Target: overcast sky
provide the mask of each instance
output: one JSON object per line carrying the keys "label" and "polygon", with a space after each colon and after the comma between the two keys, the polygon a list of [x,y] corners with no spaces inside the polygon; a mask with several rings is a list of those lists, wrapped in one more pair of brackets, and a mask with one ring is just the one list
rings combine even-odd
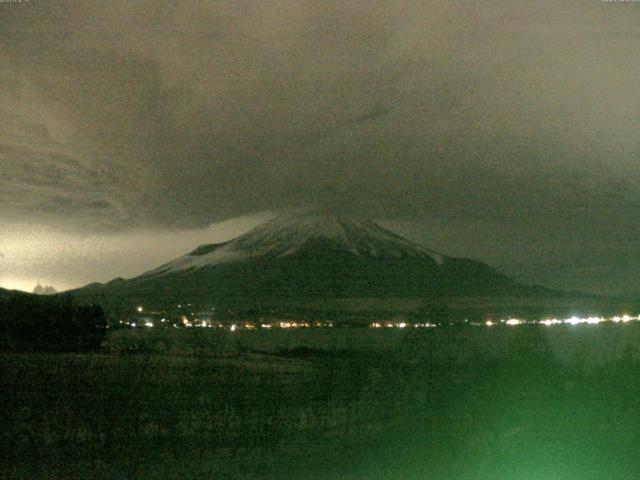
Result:
{"label": "overcast sky", "polygon": [[292,207],[315,206],[371,216],[441,252],[483,260],[522,280],[604,293],[640,290],[640,133],[640,2],[565,1],[499,1],[254,0],[154,2],[32,1],[0,5],[0,287],[31,289],[39,281],[61,289],[120,276],[133,276],[207,241],[232,236],[265,219],[265,212]]}

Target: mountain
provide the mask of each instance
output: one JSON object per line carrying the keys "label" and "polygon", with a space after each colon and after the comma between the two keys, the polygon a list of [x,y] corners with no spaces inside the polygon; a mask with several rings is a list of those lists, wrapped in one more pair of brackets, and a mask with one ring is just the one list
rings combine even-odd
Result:
{"label": "mountain", "polygon": [[35,294],[32,294],[24,292],[17,290],[10,290],[2,288],[0,288],[0,299],[4,299],[20,297],[31,297]]}
{"label": "mountain", "polygon": [[57,291],[53,286],[47,285],[43,285],[38,282],[36,286],[34,288],[32,292],[33,293],[39,295],[53,295],[58,292]]}
{"label": "mountain", "polygon": [[538,295],[551,290],[521,285],[487,265],[468,259],[450,257],[428,249],[404,238],[372,222],[339,216],[299,214],[277,217],[226,243],[203,245],[183,256],[134,278],[128,279],[118,278],[106,284],[92,284],[69,294],[100,303],[143,304],[158,308],[190,302],[200,305],[239,302],[243,303],[336,298],[366,298],[415,297],[423,298],[456,297],[490,297],[510,295]]}

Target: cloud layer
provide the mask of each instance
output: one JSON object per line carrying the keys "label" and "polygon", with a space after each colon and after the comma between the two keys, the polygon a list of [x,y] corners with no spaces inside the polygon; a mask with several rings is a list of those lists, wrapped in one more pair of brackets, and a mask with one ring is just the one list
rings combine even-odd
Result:
{"label": "cloud layer", "polygon": [[[640,5],[591,1],[471,2],[243,0],[215,2],[28,2],[0,5],[0,81],[0,221],[27,221],[83,232],[203,228],[212,222],[253,211],[312,205],[423,225],[438,238],[445,231],[453,248],[461,237],[467,257],[504,247],[503,265],[520,262],[525,270],[541,254],[549,266],[558,255],[582,256],[588,250],[599,264],[623,264],[631,251],[628,239],[640,233],[635,216],[640,207],[639,117],[640,99],[637,88]],[[554,251],[544,253],[542,245],[553,245]]]}

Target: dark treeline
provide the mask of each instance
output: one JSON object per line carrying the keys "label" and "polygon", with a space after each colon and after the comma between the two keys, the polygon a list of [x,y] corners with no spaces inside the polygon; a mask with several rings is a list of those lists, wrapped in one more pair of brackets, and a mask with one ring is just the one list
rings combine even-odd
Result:
{"label": "dark treeline", "polygon": [[94,305],[77,305],[69,298],[28,295],[8,295],[0,298],[0,349],[16,351],[89,351],[98,349],[106,333],[107,322],[102,308]]}

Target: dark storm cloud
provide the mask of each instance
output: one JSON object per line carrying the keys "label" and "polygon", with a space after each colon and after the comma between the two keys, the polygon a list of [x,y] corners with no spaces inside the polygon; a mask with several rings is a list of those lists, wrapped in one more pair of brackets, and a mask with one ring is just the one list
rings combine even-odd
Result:
{"label": "dark storm cloud", "polygon": [[0,78],[3,88],[0,92],[0,200],[4,222],[19,219],[40,219],[51,222],[68,222],[89,227],[123,225],[130,214],[126,213],[127,203],[124,198],[129,190],[129,184],[118,161],[110,163],[102,152],[83,140],[64,105],[49,97],[45,89],[23,72],[19,72],[12,63],[3,58],[0,62],[6,68],[0,71]]}
{"label": "dark storm cloud", "polygon": [[[313,204],[396,220],[413,221],[466,238],[467,255],[473,256],[474,231],[485,238],[485,246],[502,241],[514,262],[521,245],[553,240],[562,252],[571,252],[576,241],[620,262],[628,252],[624,238],[640,233],[635,217],[640,205],[639,119],[640,99],[637,88],[640,5],[592,1],[491,2],[333,1],[100,2],[27,2],[0,5],[2,100],[0,104],[0,216],[11,219],[30,218],[82,228],[197,227],[241,213]],[[520,255],[536,256],[525,248]]]}

